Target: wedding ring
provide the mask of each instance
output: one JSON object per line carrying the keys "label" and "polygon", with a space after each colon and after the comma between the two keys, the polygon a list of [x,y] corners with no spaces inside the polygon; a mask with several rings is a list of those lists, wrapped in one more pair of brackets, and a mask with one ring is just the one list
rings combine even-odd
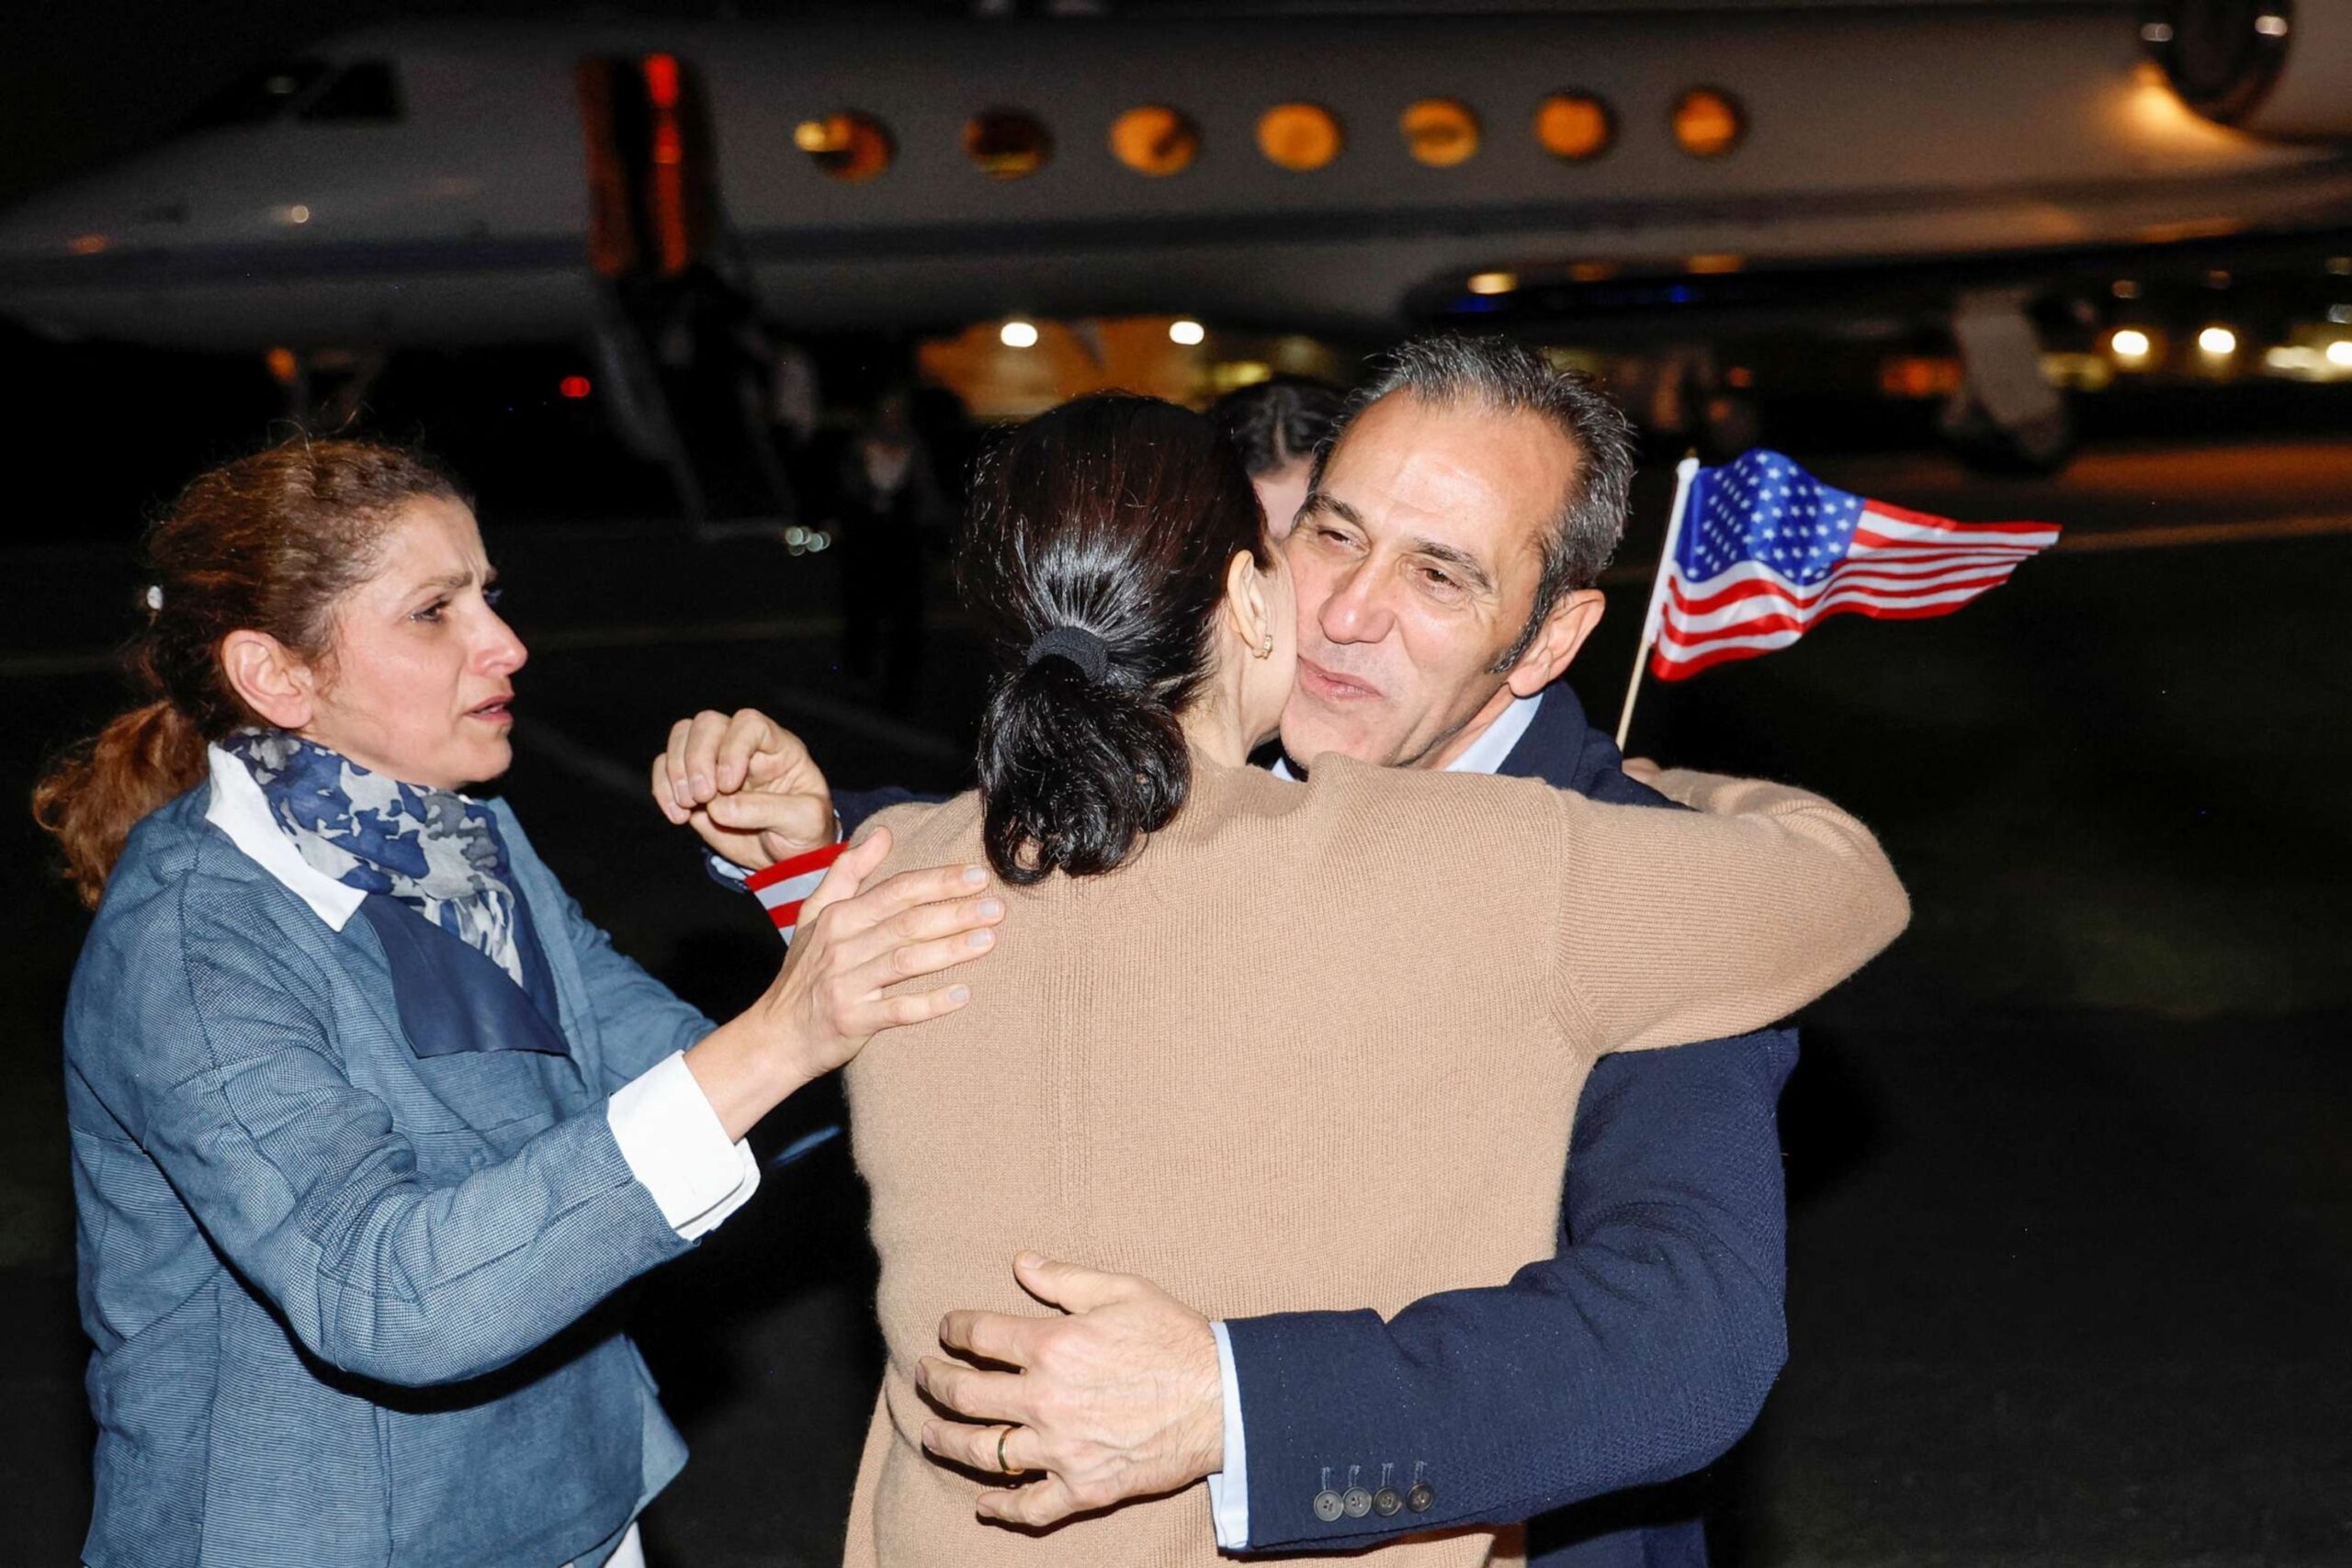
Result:
{"label": "wedding ring", "polygon": [[997,1461],[1000,1472],[1009,1475],[1020,1472],[1007,1461],[1006,1445],[1015,1427],[1008,1426],[1001,1429],[997,1449]]}

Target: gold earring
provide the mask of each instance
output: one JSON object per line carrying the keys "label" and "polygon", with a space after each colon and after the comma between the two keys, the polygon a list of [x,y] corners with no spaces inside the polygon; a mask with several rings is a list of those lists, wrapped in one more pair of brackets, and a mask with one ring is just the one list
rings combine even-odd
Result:
{"label": "gold earring", "polygon": [[1274,646],[1274,638],[1272,633],[1268,632],[1260,647],[1257,649],[1255,656],[1261,660],[1270,657]]}

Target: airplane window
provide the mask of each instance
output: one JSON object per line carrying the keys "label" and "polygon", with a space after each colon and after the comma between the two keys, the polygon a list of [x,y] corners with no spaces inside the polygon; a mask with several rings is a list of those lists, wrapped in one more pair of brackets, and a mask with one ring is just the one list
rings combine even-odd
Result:
{"label": "airplane window", "polygon": [[963,141],[967,153],[989,177],[1000,180],[1018,179],[1035,173],[1048,162],[1052,150],[1051,136],[1042,123],[1024,111],[993,108],[973,117],[966,125]]}
{"label": "airplane window", "polygon": [[857,183],[872,179],[889,169],[895,155],[895,142],[887,128],[876,118],[860,111],[843,110],[801,122],[794,131],[794,142],[823,173],[841,181]]}
{"label": "airplane window", "polygon": [[299,118],[305,122],[365,123],[392,123],[401,118],[401,95],[390,62],[374,61],[352,63],[299,110]]}
{"label": "airplane window", "polygon": [[1339,120],[1328,108],[1314,103],[1294,102],[1276,105],[1264,112],[1258,124],[1257,138],[1261,153],[1272,164],[1294,172],[1308,172],[1327,166],[1340,154],[1345,139]]}
{"label": "airplane window", "polygon": [[1731,151],[1738,144],[1745,132],[1744,116],[1736,100],[1718,89],[1701,87],[1687,91],[1678,102],[1672,115],[1672,127],[1678,143],[1693,157],[1714,158]]}
{"label": "airplane window", "polygon": [[330,69],[324,62],[307,60],[277,64],[242,77],[200,104],[186,122],[185,128],[193,130],[247,127],[266,123],[285,110]]}
{"label": "airplane window", "polygon": [[1448,98],[1424,98],[1407,107],[1398,125],[1411,155],[1421,164],[1436,167],[1449,167],[1464,163],[1479,149],[1479,124],[1475,112],[1460,101]]}
{"label": "airplane window", "polygon": [[1547,96],[1539,103],[1533,125],[1539,144],[1551,154],[1565,161],[1580,162],[1599,156],[1612,145],[1615,132],[1613,115],[1605,100],[1582,92],[1562,92]]}
{"label": "airplane window", "polygon": [[1148,105],[1127,110],[1114,120],[1108,134],[1112,152],[1122,164],[1146,175],[1159,176],[1179,173],[1192,164],[1201,145],[1198,128],[1180,111],[1162,105]]}

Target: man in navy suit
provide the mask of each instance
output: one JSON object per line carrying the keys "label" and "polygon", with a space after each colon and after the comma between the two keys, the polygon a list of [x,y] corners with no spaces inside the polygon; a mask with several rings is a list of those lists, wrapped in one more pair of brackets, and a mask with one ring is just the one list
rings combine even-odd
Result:
{"label": "man in navy suit", "polygon": [[[969,1422],[936,1422],[925,1438],[943,1456],[989,1470],[1008,1424],[1032,1427],[1046,1473],[999,1499],[1010,1517],[1035,1524],[1208,1479],[1218,1545],[1238,1551],[1329,1551],[1452,1526],[1530,1522],[1531,1558],[1546,1568],[1704,1563],[1702,1529],[1668,1482],[1705,1467],[1747,1431],[1783,1360],[1783,1195],[1773,1107],[1797,1052],[1793,1034],[1777,1032],[1602,1059],[1588,1081],[1577,1115],[1559,1249],[1498,1286],[1442,1292],[1384,1320],[1372,1311],[1290,1314],[1212,1323],[1147,1281],[1025,1256],[1015,1266],[1024,1288],[1068,1316],[951,1314],[942,1336],[950,1349],[1023,1369],[1020,1379],[974,1377],[950,1362],[926,1364],[927,1392]],[[1293,759],[1336,750],[1382,764],[1530,775],[1606,801],[1670,806],[1624,771],[1614,745],[1591,728],[1562,675],[1601,615],[1596,580],[1621,532],[1633,457],[1623,417],[1588,384],[1506,341],[1440,338],[1408,344],[1353,401],[1285,541],[1299,593],[1300,683],[1283,728]],[[680,802],[739,789],[756,726],[704,715],[654,766]],[[788,736],[757,741],[770,797],[803,834],[823,784]],[[718,808],[741,830],[757,824],[762,803],[741,795]],[[837,799],[848,825],[903,793]]]}

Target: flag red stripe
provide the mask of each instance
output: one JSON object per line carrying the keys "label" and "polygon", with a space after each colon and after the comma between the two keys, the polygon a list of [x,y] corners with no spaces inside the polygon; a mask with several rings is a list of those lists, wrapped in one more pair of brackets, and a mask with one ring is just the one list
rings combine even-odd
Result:
{"label": "flag red stripe", "polygon": [[773,908],[768,911],[774,925],[780,930],[789,930],[797,926],[805,900],[798,900]]}
{"label": "flag red stripe", "polygon": [[776,863],[747,878],[744,885],[749,891],[756,892],[793,877],[829,868],[846,848],[846,843],[835,843]]}

